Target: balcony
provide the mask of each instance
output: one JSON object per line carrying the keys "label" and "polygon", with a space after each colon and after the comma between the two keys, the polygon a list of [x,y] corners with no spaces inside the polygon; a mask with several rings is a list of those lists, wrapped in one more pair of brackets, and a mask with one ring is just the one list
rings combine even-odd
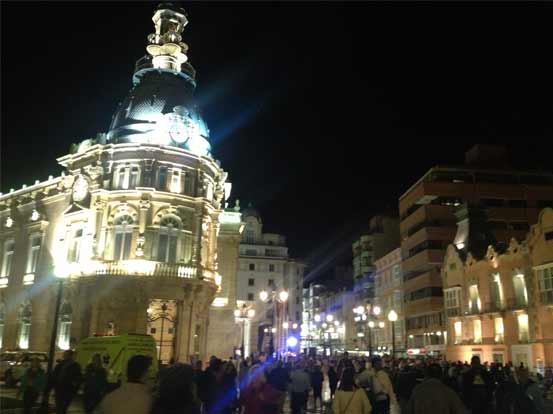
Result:
{"label": "balcony", "polygon": [[[197,274],[197,268],[192,266],[174,263],[159,262],[139,259],[134,260],[112,261],[91,261],[84,263],[74,263],[66,265],[67,267],[61,271],[68,274],[70,278],[93,276],[129,276],[152,277],[174,277],[192,279],[200,278]],[[200,279],[215,282],[216,276],[214,272],[206,270]]]}
{"label": "balcony", "polygon": [[540,292],[540,297],[542,305],[543,304],[552,305],[553,303],[553,290],[546,290],[548,291],[544,291]]}

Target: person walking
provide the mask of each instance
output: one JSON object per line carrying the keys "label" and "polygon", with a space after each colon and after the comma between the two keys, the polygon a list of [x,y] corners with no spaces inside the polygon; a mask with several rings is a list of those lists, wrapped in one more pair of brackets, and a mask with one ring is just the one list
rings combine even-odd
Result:
{"label": "person walking", "polygon": [[153,401],[152,406],[151,414],[179,414],[183,413],[190,414],[200,414],[200,402],[196,393],[195,375],[193,367],[191,365],[179,363],[175,363],[166,369],[164,376],[160,379],[158,389]]}
{"label": "person walking", "polygon": [[99,414],[119,414],[123,413],[138,414],[149,414],[152,406],[152,397],[150,387],[144,383],[151,363],[151,358],[141,355],[135,355],[129,359],[127,366],[127,382],[123,384],[115,390],[109,393],[104,397],[99,405]]}
{"label": "person walking", "polygon": [[18,399],[22,394],[23,402],[23,414],[30,414],[40,395],[44,391],[46,384],[46,376],[45,372],[40,365],[38,358],[31,358],[31,365],[25,372],[21,380],[20,387],[17,394]]}
{"label": "person walking", "polygon": [[303,362],[298,362],[290,375],[290,386],[289,386],[291,397],[291,410],[292,414],[301,414],[306,404],[309,391],[311,387],[309,374],[305,371]]}
{"label": "person walking", "polygon": [[83,395],[82,400],[84,409],[86,414],[92,414],[97,405],[98,405],[107,391],[108,384],[107,379],[107,372],[102,365],[102,362],[100,354],[94,354],[91,362],[85,369],[83,385]]}
{"label": "person walking", "polygon": [[450,414],[465,414],[467,411],[457,394],[449,387],[442,383],[441,379],[442,375],[442,368],[437,364],[430,364],[426,369],[424,381],[415,387],[407,404],[401,411],[402,414],[425,414],[429,413]]}
{"label": "person walking", "polygon": [[329,383],[330,395],[331,399],[333,399],[336,392],[337,385],[338,381],[337,373],[334,367],[334,364],[331,364],[328,369],[328,379]]}
{"label": "person walking", "polygon": [[372,361],[373,373],[370,380],[371,390],[374,397],[374,414],[389,414],[392,406],[395,412],[399,411],[399,405],[388,373],[384,370],[381,358],[375,357]]}
{"label": "person walking", "polygon": [[313,391],[313,408],[316,412],[317,408],[317,401],[319,401],[319,406],[322,411],[322,388],[324,379],[322,371],[320,365],[316,364],[311,372],[310,376],[310,380]]}
{"label": "person walking", "polygon": [[361,389],[357,388],[354,381],[355,371],[351,366],[343,369],[342,375],[340,381],[340,386],[332,403],[332,414],[371,414],[372,410],[372,406],[367,397],[366,393]]}
{"label": "person walking", "polygon": [[463,400],[466,406],[471,409],[472,414],[487,414],[490,410],[490,403],[492,399],[493,384],[492,384],[488,373],[480,363],[480,358],[477,356],[472,356],[470,368],[462,375],[462,384],[461,388]]}
{"label": "person walking", "polygon": [[81,367],[78,363],[74,361],[74,352],[71,350],[66,350],[63,354],[63,359],[55,368],[53,374],[53,386],[55,393],[56,414],[66,414],[68,408],[71,402],[77,393],[82,381]]}

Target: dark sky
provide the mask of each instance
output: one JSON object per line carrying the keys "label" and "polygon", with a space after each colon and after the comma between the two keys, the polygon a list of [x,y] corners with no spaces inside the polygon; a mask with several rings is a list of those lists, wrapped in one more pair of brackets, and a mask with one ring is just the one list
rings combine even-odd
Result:
{"label": "dark sky", "polygon": [[[286,234],[293,254],[319,262],[349,248],[349,237],[363,228],[372,214],[397,206],[397,198],[430,167],[438,163],[462,163],[464,152],[475,143],[505,143],[511,150],[515,166],[551,169],[553,152],[552,99],[553,93],[552,34],[553,6],[544,4],[478,4],[348,3],[183,3],[191,20],[182,37],[190,46],[189,56],[198,73],[197,97],[210,128],[214,154],[230,174],[234,197],[253,202],[261,210],[266,230]],[[70,144],[106,131],[116,106],[129,90],[134,62],[145,54],[146,36],[154,31],[151,16],[157,3],[2,2],[2,106],[1,110],[2,166],[1,188],[4,192],[60,172],[54,159],[67,153]]]}

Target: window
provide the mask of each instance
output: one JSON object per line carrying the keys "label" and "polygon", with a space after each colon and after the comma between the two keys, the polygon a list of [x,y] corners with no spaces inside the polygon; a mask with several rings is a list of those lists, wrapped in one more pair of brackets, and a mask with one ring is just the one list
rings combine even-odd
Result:
{"label": "window", "polygon": [[445,300],[445,304],[446,312],[447,316],[458,316],[460,313],[460,293],[461,287],[454,287],[456,288],[444,289]]}
{"label": "window", "polygon": [[41,243],[42,238],[41,234],[35,234],[30,237],[29,246],[29,256],[28,254],[26,273],[35,273],[40,253]]}
{"label": "window", "polygon": [[478,343],[478,344],[482,342],[482,331],[481,320],[477,319],[473,321],[473,333],[474,343]]}
{"label": "window", "polygon": [[397,310],[401,309],[402,305],[402,292],[400,291],[394,291],[393,302],[393,303],[392,307]]}
{"label": "window", "polygon": [[247,300],[249,301],[253,301],[254,299],[254,294],[252,293],[248,293],[247,296]]}
{"label": "window", "polygon": [[164,191],[167,189],[167,167],[163,166],[159,168],[158,173],[158,186],[159,190]]}
{"label": "window", "polygon": [[456,321],[454,324],[454,340],[455,344],[458,344],[462,342],[462,322],[460,321]]}
{"label": "window", "polygon": [[66,319],[62,317],[59,322],[59,327],[57,343],[58,347],[63,350],[66,350],[70,348],[70,337],[71,325],[71,321]]}
{"label": "window", "polygon": [[401,281],[401,267],[398,263],[398,265],[394,265],[392,269],[392,273],[393,275],[394,281],[399,282]]}
{"label": "window", "polygon": [[499,272],[494,274],[490,275],[490,310],[495,311],[493,310],[498,310],[502,309],[502,293],[501,282]]}
{"label": "window", "polygon": [[128,215],[124,215],[119,217],[115,221],[115,237],[114,256],[114,260],[124,260],[129,259],[130,255],[132,235],[133,229],[132,225],[134,220]]}
{"label": "window", "polygon": [[250,263],[249,265],[249,269],[250,271],[254,271],[255,269],[255,265],[254,263]]}
{"label": "window", "polygon": [[270,287],[274,287],[274,279],[268,279],[268,286]]}
{"label": "window", "polygon": [[184,190],[185,194],[192,195],[193,195],[193,177],[191,172],[189,172],[184,174]]}
{"label": "window", "polygon": [[503,318],[499,317],[498,317],[494,319],[494,342],[497,343],[502,343],[504,340],[504,331]]}
{"label": "window", "polygon": [[481,308],[481,302],[479,297],[478,286],[476,285],[471,285],[469,288],[469,302],[468,304],[469,312],[474,314],[475,313],[479,313]]}
{"label": "window", "polygon": [[164,262],[169,262],[173,263],[177,261],[177,245],[180,226],[180,222],[175,217],[164,217],[160,223],[159,238],[157,260]]}
{"label": "window", "polygon": [[173,169],[171,177],[171,184],[170,188],[171,192],[176,193],[180,193],[181,191],[181,187],[180,170],[176,169]]}
{"label": "window", "polygon": [[20,330],[19,334],[18,345],[20,349],[28,349],[29,347],[29,342],[31,325],[30,320],[25,319],[20,322]]}
{"label": "window", "polygon": [[273,264],[269,264],[269,272],[274,272],[275,270],[275,265]]}
{"label": "window", "polygon": [[538,270],[538,278],[539,282],[540,296],[542,304],[548,304],[553,303],[553,266]]}
{"label": "window", "polygon": [[67,259],[69,263],[79,262],[81,246],[83,231],[82,229],[76,229],[73,233],[69,242],[69,246]]}
{"label": "window", "polygon": [[517,318],[518,324],[518,336],[519,342],[528,342],[529,340],[529,332],[528,315],[526,314],[519,314]]}
{"label": "window", "polygon": [[248,286],[254,286],[254,284],[255,280],[253,278],[249,278],[248,281]]}
{"label": "window", "polygon": [[12,265],[15,246],[15,242],[12,240],[8,240],[4,242],[4,250],[2,266],[2,276],[9,277],[12,269]]}
{"label": "window", "polygon": [[252,243],[252,245],[255,241],[255,233],[253,229],[248,227],[245,232],[245,239],[246,243]]}
{"label": "window", "polygon": [[135,166],[130,169],[130,173],[129,188],[136,188],[139,184],[139,168]]}
{"label": "window", "polygon": [[515,307],[519,308],[527,306],[528,300],[527,296],[527,292],[524,274],[518,272],[513,278],[513,285],[515,300]]}
{"label": "window", "polygon": [[121,167],[118,169],[117,176],[117,188],[120,189],[128,189],[128,176],[127,171],[129,170],[125,167]]}
{"label": "window", "polygon": [[248,249],[245,251],[245,255],[250,256],[256,256],[257,254],[257,250],[253,249]]}

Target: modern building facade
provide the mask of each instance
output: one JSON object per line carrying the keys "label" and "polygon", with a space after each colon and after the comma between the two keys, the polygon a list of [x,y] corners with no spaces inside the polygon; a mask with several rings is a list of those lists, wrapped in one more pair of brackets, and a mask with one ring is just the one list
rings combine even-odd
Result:
{"label": "modern building facade", "polygon": [[477,146],[466,153],[465,166],[437,166],[432,168],[402,195],[399,200],[401,245],[403,261],[402,266],[404,277],[406,327],[409,348],[430,350],[443,353],[445,348],[443,335],[425,335],[431,332],[444,332],[446,326],[443,309],[443,293],[440,272],[447,246],[453,242],[457,232],[455,210],[463,203],[480,204],[483,208],[495,240],[508,243],[511,237],[523,238],[531,225],[536,223],[539,210],[553,202],[553,175],[549,173],[526,172],[509,169],[505,161],[505,151],[501,147],[489,146]]}
{"label": "modern building facade", "polygon": [[[209,309],[217,292],[234,308],[234,290],[241,223],[239,211],[223,209],[230,192],[227,174],[210,152],[209,133],[194,103],[195,73],[186,56],[188,48],[180,36],[188,20],[182,8],[160,5],[153,15],[155,32],[148,37],[147,54],[137,62],[133,76],[133,86],[118,108],[106,133],[73,146],[71,153],[57,160],[64,169],[63,174],[0,196],[0,293],[2,349],[25,349],[48,352],[52,332],[56,337],[57,350],[68,349],[87,336],[127,333],[152,334],[157,342],[160,361],[166,362],[173,358],[186,362],[192,357],[205,358],[208,352]],[[54,325],[57,299],[61,302],[57,333]],[[227,262],[219,268],[221,259]]]}
{"label": "modern building facade", "polygon": [[546,208],[539,213],[537,222],[523,240],[511,239],[509,245],[489,246],[485,249],[471,247],[470,239],[462,249],[452,243],[448,246],[442,270],[445,310],[447,318],[447,359],[467,361],[474,355],[478,355],[484,361],[505,363],[511,360],[517,367],[521,363],[544,374],[544,367],[553,367],[553,319],[551,314],[553,307],[553,208]]}
{"label": "modern building facade", "polygon": [[[290,335],[297,335],[299,340],[300,326],[302,322],[302,299],[303,279],[305,267],[303,262],[293,259],[289,255],[285,236],[271,233],[263,233],[263,224],[261,216],[257,210],[250,206],[242,212],[244,225],[239,250],[239,264],[236,282],[236,287],[238,306],[246,305],[252,307],[255,311],[255,316],[250,320],[246,321],[246,354],[258,351],[267,351],[272,343],[273,349],[282,349],[285,345],[286,338]],[[285,301],[281,301],[277,294],[282,291],[286,291],[288,295]],[[261,299],[260,295],[263,290],[270,295],[265,301]],[[273,291],[277,296],[273,298]]]}

